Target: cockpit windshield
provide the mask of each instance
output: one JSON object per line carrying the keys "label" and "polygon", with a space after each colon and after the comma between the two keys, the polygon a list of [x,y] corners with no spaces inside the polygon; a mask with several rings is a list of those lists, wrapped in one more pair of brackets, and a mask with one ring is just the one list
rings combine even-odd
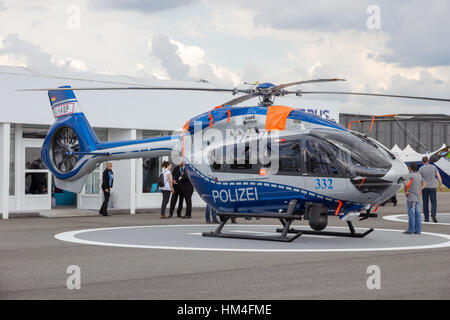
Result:
{"label": "cockpit windshield", "polygon": [[345,153],[347,157],[343,155],[336,154],[337,159],[353,162],[353,165],[366,167],[364,169],[384,169],[383,171],[387,170],[391,168],[391,164],[385,153],[380,148],[378,145],[369,139],[363,139],[358,135],[348,132],[328,130],[319,129],[315,129],[310,132],[310,134],[323,139],[335,146]]}

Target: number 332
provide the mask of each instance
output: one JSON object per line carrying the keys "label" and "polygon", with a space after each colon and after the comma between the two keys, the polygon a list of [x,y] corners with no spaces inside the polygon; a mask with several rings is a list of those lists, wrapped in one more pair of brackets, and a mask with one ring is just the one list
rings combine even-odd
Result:
{"label": "number 332", "polygon": [[331,179],[317,179],[319,178],[315,179],[317,184],[316,185],[315,189],[333,189],[333,180]]}

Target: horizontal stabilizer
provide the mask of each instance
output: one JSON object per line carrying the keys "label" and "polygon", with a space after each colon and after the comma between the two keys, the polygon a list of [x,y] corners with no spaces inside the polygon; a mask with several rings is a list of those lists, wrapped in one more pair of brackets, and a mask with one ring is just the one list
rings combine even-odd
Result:
{"label": "horizontal stabilizer", "polygon": [[57,188],[76,193],[80,193],[81,192],[83,187],[86,182],[87,178],[87,176],[83,176],[83,177],[77,180],[73,181],[69,181],[61,180],[55,177],[55,184]]}

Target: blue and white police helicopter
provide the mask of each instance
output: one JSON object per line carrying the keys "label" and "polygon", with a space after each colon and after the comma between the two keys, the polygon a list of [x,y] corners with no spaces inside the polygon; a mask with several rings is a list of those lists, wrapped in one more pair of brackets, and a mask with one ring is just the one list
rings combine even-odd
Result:
{"label": "blue and white police helicopter", "polygon": [[[361,233],[356,232],[351,222],[356,218],[365,219],[376,215],[365,211],[392,197],[402,186],[408,174],[407,166],[376,140],[315,115],[285,106],[274,105],[274,97],[294,94],[299,97],[305,94],[346,94],[419,99],[449,102],[449,99],[349,92],[287,90],[288,87],[320,82],[343,81],[342,79],[319,79],[276,85],[269,83],[261,83],[246,89],[171,87],[128,87],[72,88],[68,86],[50,89],[27,89],[31,91],[46,90],[48,94],[55,119],[48,133],[41,150],[41,159],[55,177],[56,187],[70,191],[80,192],[88,174],[104,161],[145,157],[178,156],[185,162],[186,170],[195,189],[206,203],[217,211],[222,221],[215,231],[204,233],[203,236],[285,241],[289,242],[304,234],[316,234],[337,236],[364,237],[374,229]],[[73,90],[183,90],[229,92],[238,97],[187,121],[181,134],[148,139],[114,142],[100,142],[82,111]],[[276,218],[283,224],[276,236],[229,233],[221,231],[231,217],[252,218]],[[327,226],[329,214],[348,223],[349,232],[337,232],[323,231]],[[290,227],[294,220],[308,220],[312,230],[301,230]],[[257,106],[236,106],[240,103],[255,97],[261,98]]]}

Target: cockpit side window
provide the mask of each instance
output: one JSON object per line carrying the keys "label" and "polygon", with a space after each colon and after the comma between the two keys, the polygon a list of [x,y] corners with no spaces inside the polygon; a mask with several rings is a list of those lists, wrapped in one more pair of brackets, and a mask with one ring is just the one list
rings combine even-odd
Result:
{"label": "cockpit side window", "polygon": [[336,164],[333,159],[333,155],[339,150],[334,150],[330,144],[323,140],[312,136],[305,136],[303,141],[304,145],[305,161],[304,166],[305,168],[304,173],[316,176],[339,176],[340,173]]}

